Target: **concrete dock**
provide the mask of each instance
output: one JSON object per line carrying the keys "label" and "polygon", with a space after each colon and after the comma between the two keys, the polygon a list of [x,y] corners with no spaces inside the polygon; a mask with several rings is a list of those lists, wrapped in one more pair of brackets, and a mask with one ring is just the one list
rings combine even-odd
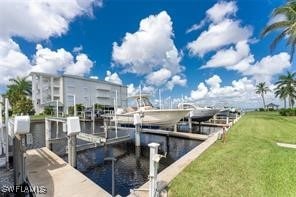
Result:
{"label": "concrete dock", "polygon": [[89,179],[77,170],[68,164],[61,158],[46,148],[36,149],[26,151],[26,162],[27,176],[31,186],[44,186],[47,190],[46,194],[36,194],[36,196],[49,196],[62,197],[67,196],[76,197],[85,196],[83,197],[111,196],[110,194]]}

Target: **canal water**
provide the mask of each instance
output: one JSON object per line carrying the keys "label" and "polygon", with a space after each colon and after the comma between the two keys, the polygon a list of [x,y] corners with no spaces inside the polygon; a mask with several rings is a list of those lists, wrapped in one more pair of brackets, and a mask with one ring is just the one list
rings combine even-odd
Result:
{"label": "canal water", "polygon": [[[201,141],[178,138],[151,134],[141,133],[141,147],[135,147],[134,129],[118,131],[118,136],[130,135],[130,140],[125,142],[87,150],[78,153],[77,158],[77,169],[97,184],[110,193],[112,192],[112,165],[110,161],[104,161],[104,158],[109,157],[115,157],[117,160],[115,164],[115,193],[126,197],[130,192],[130,190],[139,187],[148,181],[149,167],[149,149],[148,144],[152,142],[160,143],[159,151],[162,155],[166,153],[166,158],[161,158],[159,166],[159,171],[161,171],[184,155],[195,147],[199,145]],[[45,132],[44,123],[40,122],[41,123],[32,123],[31,128],[34,144],[29,148],[37,148],[45,146]],[[63,155],[63,157],[67,162],[67,157],[65,154],[67,143],[66,139],[64,142],[57,144],[53,144],[53,151],[58,154]],[[82,131],[88,133],[92,132],[92,124],[89,122],[81,122]],[[101,123],[97,122],[95,126],[95,132],[102,132]],[[108,137],[113,138],[115,135],[114,131],[109,131]],[[87,143],[78,139],[78,144]],[[55,131],[55,124],[52,125],[52,130]],[[53,132],[53,137],[55,137],[55,132]],[[58,137],[66,136],[64,134]]]}

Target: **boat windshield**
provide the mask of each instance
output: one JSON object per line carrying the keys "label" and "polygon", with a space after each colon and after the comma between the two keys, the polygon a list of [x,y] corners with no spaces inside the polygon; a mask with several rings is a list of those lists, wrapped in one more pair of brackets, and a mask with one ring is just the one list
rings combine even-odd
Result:
{"label": "boat windshield", "polygon": [[148,98],[144,97],[140,98],[137,98],[137,101],[138,107],[144,107],[148,106],[153,107],[153,106],[150,102]]}
{"label": "boat windshield", "polygon": [[184,103],[181,105],[182,110],[183,109],[190,109],[194,108],[194,109],[197,107],[192,104]]}

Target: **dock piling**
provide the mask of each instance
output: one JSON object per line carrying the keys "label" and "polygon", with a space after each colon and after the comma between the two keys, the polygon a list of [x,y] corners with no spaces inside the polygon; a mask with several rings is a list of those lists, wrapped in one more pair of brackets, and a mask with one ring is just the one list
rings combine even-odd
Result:
{"label": "dock piling", "polygon": [[13,141],[13,163],[15,179],[15,185],[22,185],[24,184],[26,179],[25,158],[24,153],[25,155],[26,149],[26,134],[29,134],[30,130],[30,117],[28,116],[16,116],[13,121],[9,123],[11,127],[11,132],[12,132],[14,136]]}
{"label": "dock piling", "polygon": [[6,169],[9,169],[9,144],[8,129],[9,112],[8,109],[9,111],[9,102],[8,98],[5,98],[5,105],[4,103],[5,107],[4,111],[5,117],[5,129],[6,133],[5,138],[6,138],[5,140],[5,144],[6,160]]}
{"label": "dock piling", "polygon": [[134,118],[135,132],[135,146],[138,146],[136,147],[140,146],[140,139],[141,123],[142,123],[140,114],[134,114]]}
{"label": "dock piling", "polygon": [[15,185],[23,185],[25,182],[26,178],[25,163],[25,159],[24,154],[26,150],[24,146],[25,142],[25,135],[16,135],[14,139],[13,140],[13,156],[14,162],[13,162],[15,178]]}
{"label": "dock piling", "polygon": [[215,125],[217,117],[216,114],[213,116],[213,122]]}
{"label": "dock piling", "polygon": [[149,197],[154,197],[156,196],[157,184],[157,176],[158,162],[154,160],[158,154],[158,150],[159,144],[157,143],[151,143],[147,145],[150,147],[150,158],[149,175]]}
{"label": "dock piling", "polygon": [[192,133],[192,121],[191,117],[188,117],[188,122],[189,128],[189,132]]}
{"label": "dock piling", "polygon": [[104,129],[105,139],[109,138],[108,137],[108,119],[104,118],[104,123],[103,121],[104,127]]}
{"label": "dock piling", "polygon": [[178,125],[176,123],[174,126],[174,132],[177,132],[178,128]]}
{"label": "dock piling", "polygon": [[76,157],[77,159],[76,146],[76,135],[71,135],[69,136],[68,137],[68,162],[72,167],[76,168],[77,166],[77,161]]}
{"label": "dock piling", "polygon": [[51,138],[51,121],[49,121],[46,117],[45,122],[45,139],[46,147],[50,150],[52,150],[52,145],[49,139]]}

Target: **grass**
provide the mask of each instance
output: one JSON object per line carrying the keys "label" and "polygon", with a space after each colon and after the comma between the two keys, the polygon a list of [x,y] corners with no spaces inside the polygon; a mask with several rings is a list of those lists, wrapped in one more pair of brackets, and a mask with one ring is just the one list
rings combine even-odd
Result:
{"label": "grass", "polygon": [[33,120],[43,120],[47,117],[49,117],[49,115],[34,115],[30,117],[32,121]]}
{"label": "grass", "polygon": [[281,197],[296,196],[296,149],[289,149],[276,146],[276,142],[292,143],[296,144],[296,118],[279,116],[277,112],[251,112],[242,117],[238,123],[233,126],[227,136],[226,143],[218,141],[197,159],[188,166],[181,174],[177,176],[169,186],[169,196],[178,196],[182,197],[187,196],[228,196],[274,196]]}

